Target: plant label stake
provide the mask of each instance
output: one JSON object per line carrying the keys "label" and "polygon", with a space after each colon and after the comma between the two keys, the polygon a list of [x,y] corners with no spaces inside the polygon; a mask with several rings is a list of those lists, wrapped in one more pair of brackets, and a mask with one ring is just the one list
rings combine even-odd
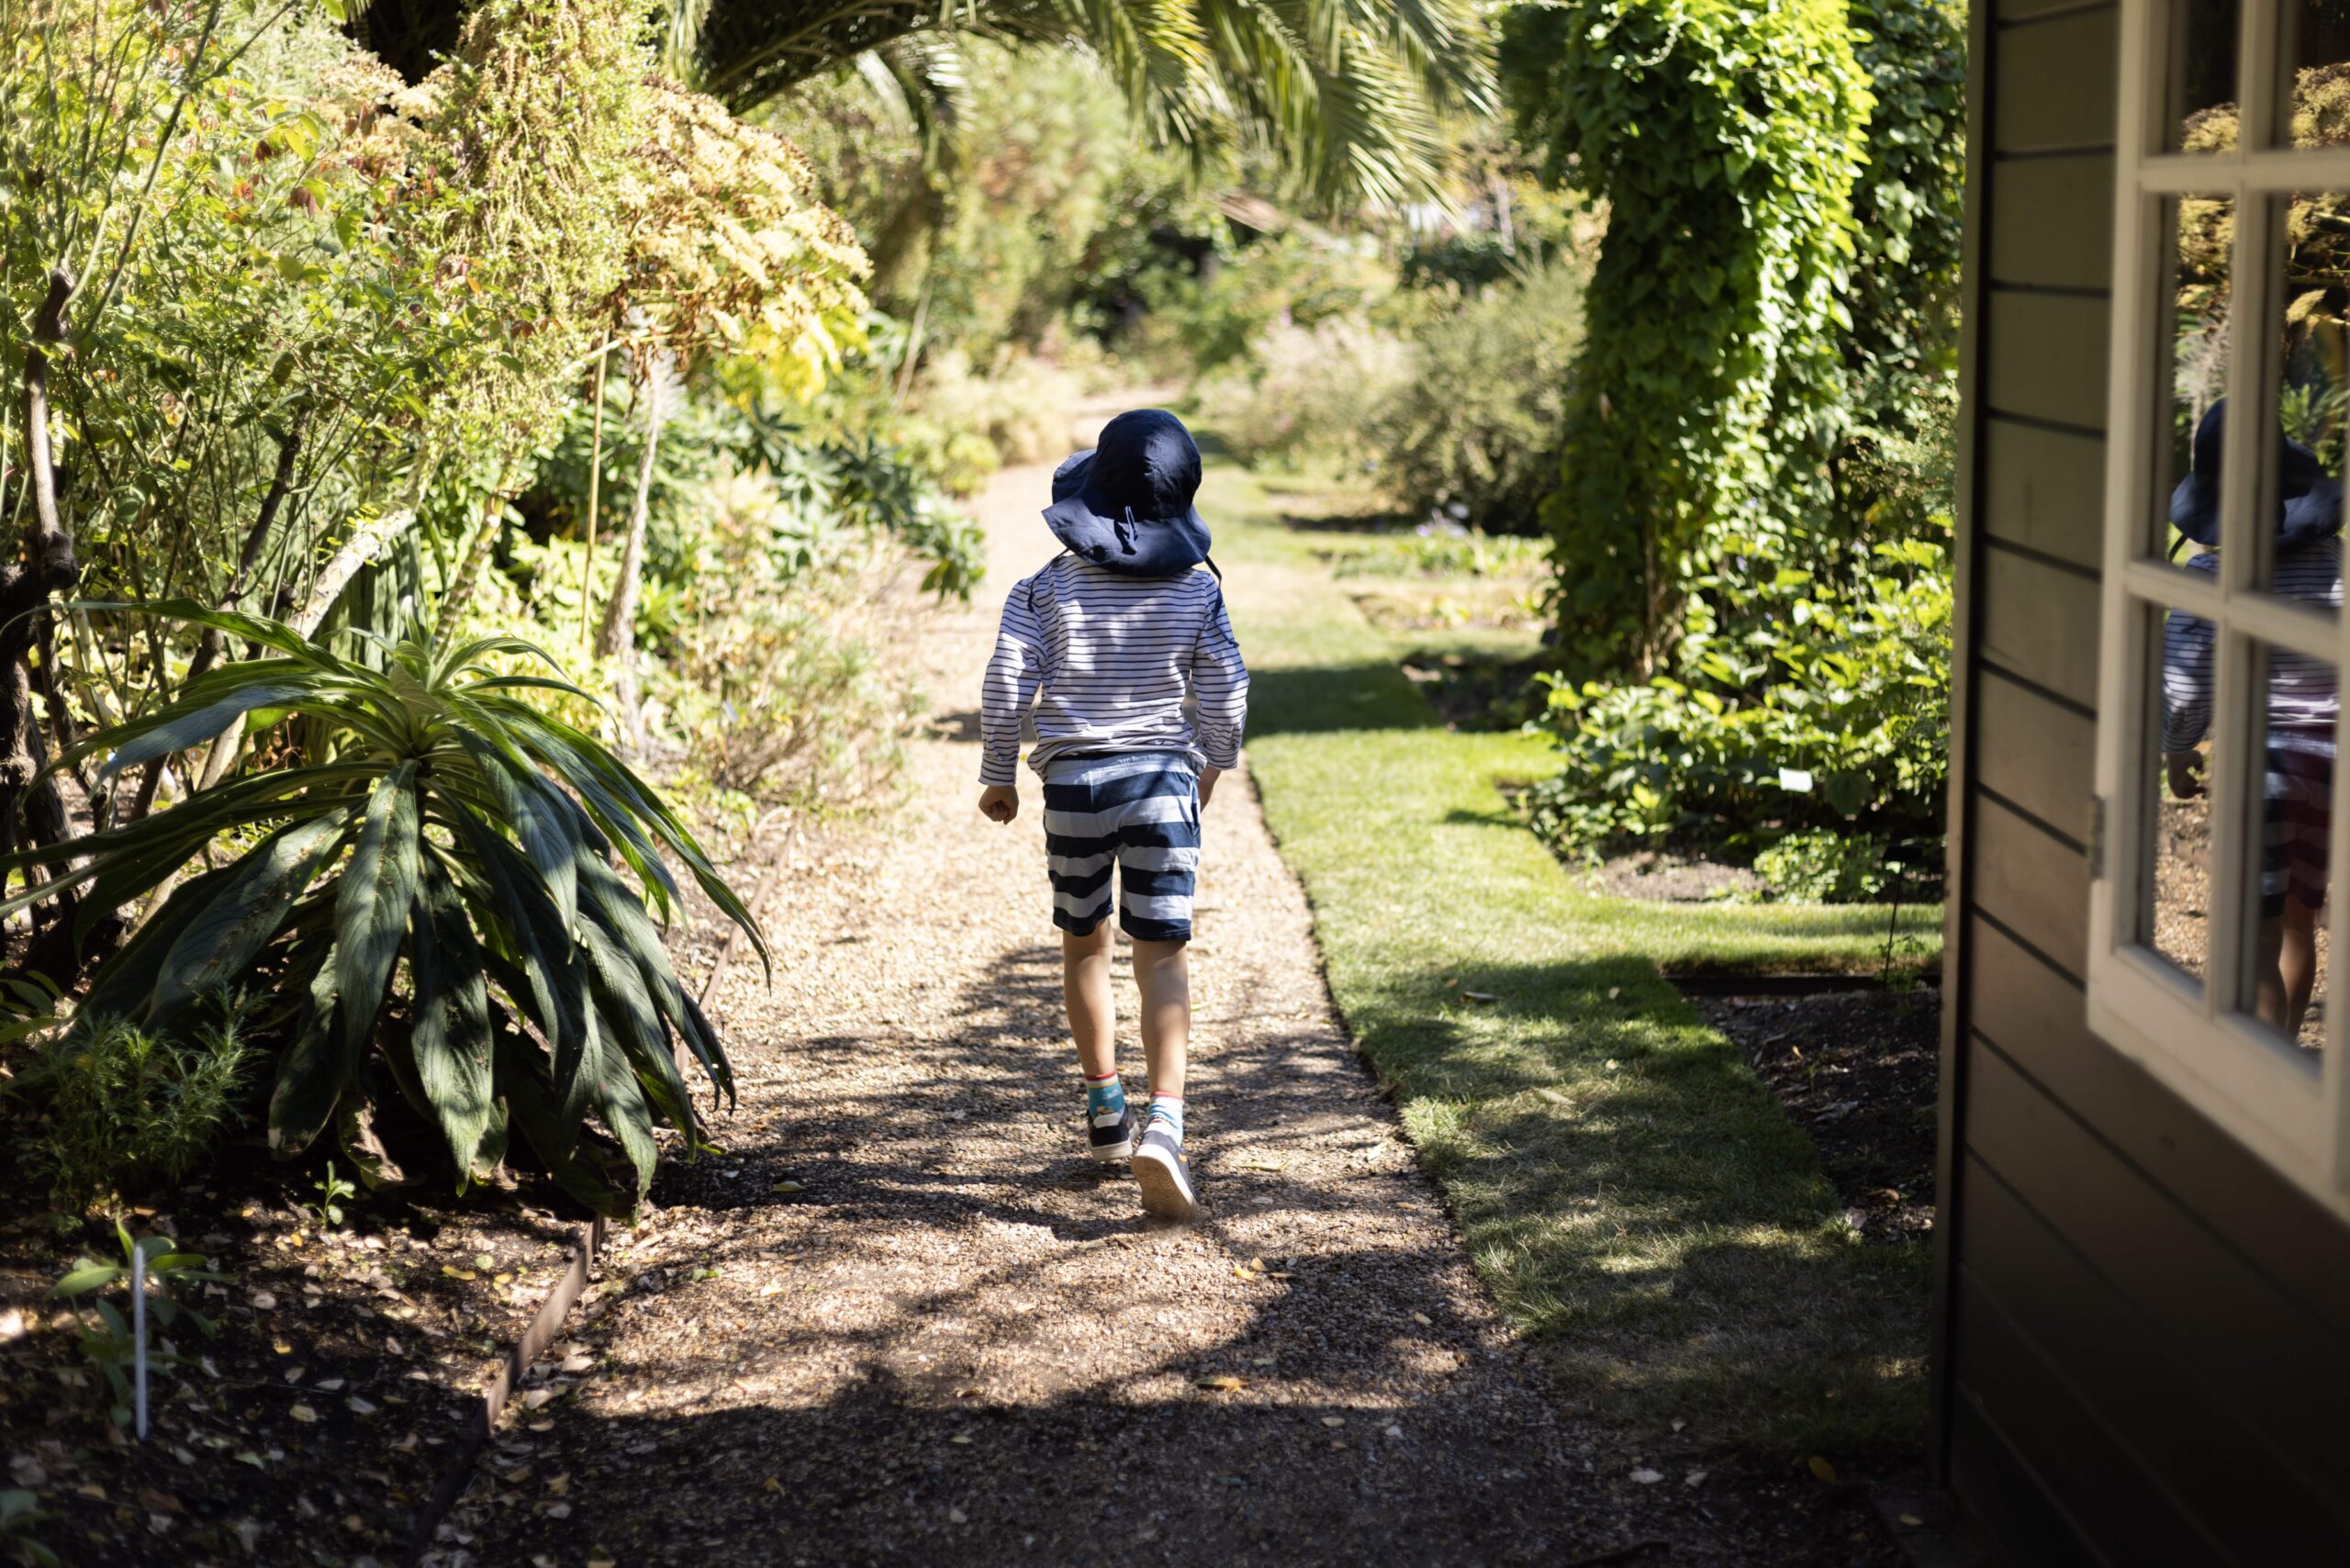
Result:
{"label": "plant label stake", "polygon": [[149,1433],[149,1405],[145,1291],[145,1240],[140,1240],[132,1247],[132,1269],[135,1411],[135,1430],[138,1438],[143,1441]]}

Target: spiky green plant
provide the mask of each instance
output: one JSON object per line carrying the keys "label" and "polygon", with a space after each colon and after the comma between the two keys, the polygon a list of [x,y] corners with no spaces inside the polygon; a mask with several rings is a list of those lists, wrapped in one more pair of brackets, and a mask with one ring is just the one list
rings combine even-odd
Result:
{"label": "spiky green plant", "polygon": [[[512,1127],[575,1196],[607,1210],[643,1192],[655,1164],[655,1124],[665,1122],[699,1145],[699,1123],[673,1039],[731,1099],[732,1077],[717,1035],[671,968],[648,906],[666,920],[679,893],[665,856],[679,860],[714,904],[767,955],[750,915],[667,803],[599,741],[532,705],[534,694],[593,700],[555,675],[502,673],[493,659],[547,655],[516,637],[487,637],[454,645],[367,639],[379,660],[358,663],[274,621],[177,601],[124,609],[210,628],[274,654],[203,674],[164,708],[91,736],[58,765],[102,759],[101,777],[202,744],[227,727],[296,724],[303,739],[297,762],[247,772],[128,826],[0,858],[0,872],[47,868],[52,877],[0,903],[1,914],[86,883],[83,917],[142,900],[206,851],[234,842],[242,853],[180,884],[95,977],[84,1011],[156,1028],[223,989],[288,999],[267,1118],[272,1148],[291,1157],[367,1103],[375,1063],[440,1130],[461,1173],[496,1167]],[[629,1184],[581,1137],[591,1113],[617,1140],[634,1173]]]}

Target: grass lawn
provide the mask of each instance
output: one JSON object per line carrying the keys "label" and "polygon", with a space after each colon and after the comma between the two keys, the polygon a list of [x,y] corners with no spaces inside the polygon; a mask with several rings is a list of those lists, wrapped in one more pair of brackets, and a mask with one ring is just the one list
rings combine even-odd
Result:
{"label": "grass lawn", "polygon": [[[1281,516],[1302,499],[1219,464],[1203,493],[1240,637],[1254,671],[1249,753],[1270,826],[1310,895],[1332,989],[1352,1035],[1385,1081],[1504,1309],[1556,1365],[1577,1401],[1642,1425],[1686,1421],[1684,1439],[1839,1455],[1913,1444],[1921,1435],[1929,1257],[1923,1245],[1862,1246],[1851,1235],[1810,1146],[1730,1047],[1659,975],[1660,963],[1875,969],[1886,940],[1884,910],[1647,903],[1593,892],[1519,823],[1502,790],[1551,766],[1539,738],[1447,731],[1397,665],[1400,655],[1446,640],[1374,627],[1325,558],[1348,534],[1287,526]],[[1903,921],[1909,962],[1937,956],[1940,911],[1920,908]]]}

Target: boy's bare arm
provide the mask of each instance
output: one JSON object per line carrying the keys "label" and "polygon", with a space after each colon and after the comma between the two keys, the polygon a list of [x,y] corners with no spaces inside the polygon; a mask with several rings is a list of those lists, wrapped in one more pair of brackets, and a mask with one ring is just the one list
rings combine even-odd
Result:
{"label": "boy's bare arm", "polygon": [[1210,802],[1217,782],[1225,769],[1209,764],[1201,769],[1198,779],[1198,791],[1200,803],[1203,808]]}

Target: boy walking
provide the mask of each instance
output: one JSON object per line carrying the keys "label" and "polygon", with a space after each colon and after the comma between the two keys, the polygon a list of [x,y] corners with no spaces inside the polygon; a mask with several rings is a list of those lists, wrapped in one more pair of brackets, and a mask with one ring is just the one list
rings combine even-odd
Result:
{"label": "boy walking", "polygon": [[[1063,932],[1065,1003],[1086,1087],[1089,1154],[1098,1160],[1130,1159],[1147,1212],[1178,1220],[1199,1211],[1183,1149],[1183,1092],[1190,1018],[1186,954],[1200,843],[1200,812],[1223,771],[1237,764],[1248,681],[1207,555],[1209,534],[1193,506],[1202,464],[1181,421],[1160,410],[1136,410],[1110,421],[1094,450],[1078,454],[1057,469],[1046,521],[1065,550],[1010,591],[983,689],[980,812],[1002,824],[1017,816],[1016,769],[1023,716],[1034,707],[1038,741],[1028,762],[1043,778],[1044,817],[1055,923]],[[1119,924],[1131,939],[1151,1102],[1138,1141],[1117,1068],[1108,922],[1114,866]]]}

